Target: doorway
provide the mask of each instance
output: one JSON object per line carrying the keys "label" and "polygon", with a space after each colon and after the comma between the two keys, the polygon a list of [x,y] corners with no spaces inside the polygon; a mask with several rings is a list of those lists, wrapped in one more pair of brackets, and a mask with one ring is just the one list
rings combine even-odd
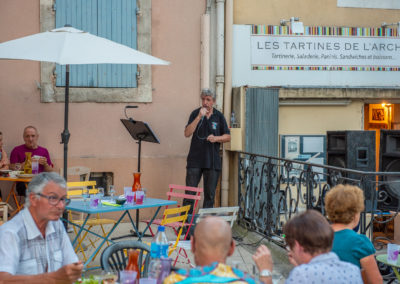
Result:
{"label": "doorway", "polygon": [[376,171],[379,171],[380,143],[380,129],[396,130],[400,130],[400,104],[394,104],[386,102],[381,102],[383,103],[364,104],[364,130],[376,130]]}

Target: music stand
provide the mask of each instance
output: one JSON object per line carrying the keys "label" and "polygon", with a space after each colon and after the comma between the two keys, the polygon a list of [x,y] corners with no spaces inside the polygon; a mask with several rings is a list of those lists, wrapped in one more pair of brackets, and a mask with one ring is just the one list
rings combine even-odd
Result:
{"label": "music stand", "polygon": [[150,127],[146,122],[138,121],[136,121],[131,118],[129,119],[121,119],[121,121],[124,125],[134,140],[137,140],[138,145],[138,172],[140,172],[141,148],[141,142],[143,141],[160,144],[159,140]]}
{"label": "music stand", "polygon": [[[134,140],[137,140],[138,148],[138,172],[140,172],[141,150],[141,142],[143,141],[160,144],[159,140],[148,124],[145,122],[140,121],[136,121],[131,118],[127,119],[121,119],[121,121],[127,130]],[[132,230],[130,235],[129,235],[112,238],[112,240],[123,238],[127,237],[136,236],[136,232]],[[136,212],[136,226],[139,231],[139,209]]]}

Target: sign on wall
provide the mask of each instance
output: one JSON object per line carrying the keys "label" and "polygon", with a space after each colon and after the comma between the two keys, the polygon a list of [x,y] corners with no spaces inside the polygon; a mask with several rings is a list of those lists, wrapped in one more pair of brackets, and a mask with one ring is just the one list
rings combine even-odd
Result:
{"label": "sign on wall", "polygon": [[288,29],[273,28],[273,27],[266,29],[253,26],[251,37],[251,65],[253,69],[285,69],[305,70],[374,71],[400,71],[400,37],[393,37],[394,30],[390,28],[390,33],[382,34],[387,29],[377,28],[361,28],[357,29],[349,28],[306,28],[305,35],[289,35],[285,33]]}
{"label": "sign on wall", "polygon": [[324,87],[345,88],[354,87],[379,88],[383,87],[400,88],[399,74],[400,68],[400,39],[397,35],[397,29],[385,28],[314,27],[305,27],[304,35],[292,34],[288,26],[242,25],[234,25],[233,29],[232,86],[237,87],[246,85],[262,87],[267,86],[300,87]]}

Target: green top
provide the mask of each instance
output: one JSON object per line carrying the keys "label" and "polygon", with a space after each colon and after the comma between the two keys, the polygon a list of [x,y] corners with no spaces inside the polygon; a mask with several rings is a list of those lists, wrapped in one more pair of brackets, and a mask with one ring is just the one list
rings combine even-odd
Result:
{"label": "green top", "polygon": [[340,259],[340,260],[352,263],[356,265],[361,268],[360,263],[361,259],[370,255],[375,254],[375,249],[373,245],[369,239],[364,235],[358,234],[352,230],[348,229],[344,229],[334,233],[334,239],[333,244],[332,251],[336,253]]}

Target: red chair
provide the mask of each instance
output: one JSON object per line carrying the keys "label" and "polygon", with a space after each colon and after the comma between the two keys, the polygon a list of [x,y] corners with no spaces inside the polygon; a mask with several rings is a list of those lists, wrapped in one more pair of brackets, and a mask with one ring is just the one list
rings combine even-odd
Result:
{"label": "red chair", "polygon": [[[183,225],[188,227],[184,237],[185,241],[187,236],[188,235],[194,219],[196,211],[197,213],[198,204],[201,199],[201,193],[203,192],[203,188],[199,188],[180,185],[170,184],[169,187],[169,191],[166,193],[168,200],[176,200],[178,203],[178,207],[182,205],[183,199],[188,199],[194,201],[191,219]],[[182,222],[173,222],[164,226],[169,227],[173,229],[176,235],[178,235],[178,231],[182,226]],[[161,225],[162,219],[154,219],[152,224],[157,225]],[[150,233],[154,236],[153,230],[149,227]],[[151,220],[146,220],[144,221],[147,225]],[[195,194],[187,194],[186,191],[194,193]],[[166,210],[168,207],[166,205]]]}

